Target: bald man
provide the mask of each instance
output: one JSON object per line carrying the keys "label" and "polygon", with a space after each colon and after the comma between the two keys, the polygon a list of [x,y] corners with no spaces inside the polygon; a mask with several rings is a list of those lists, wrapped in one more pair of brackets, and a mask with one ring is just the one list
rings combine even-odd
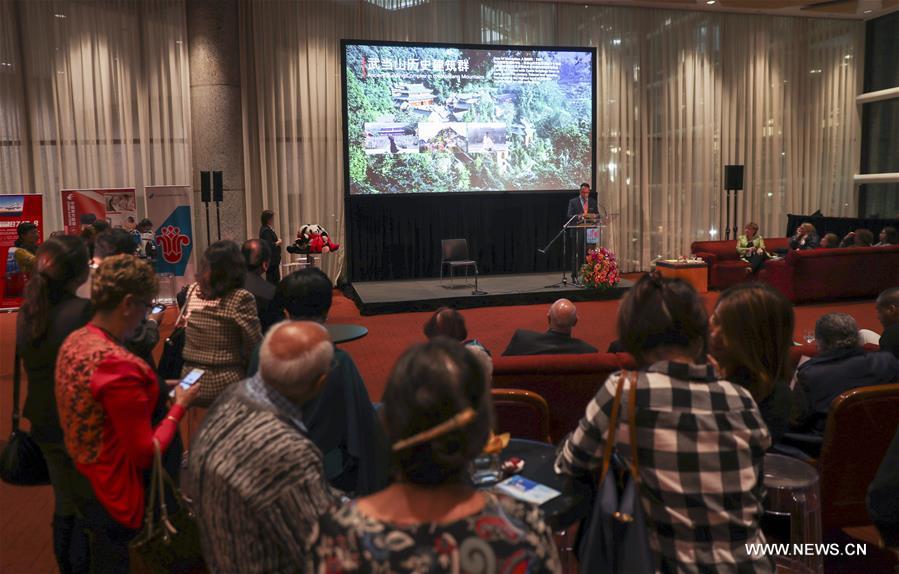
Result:
{"label": "bald man", "polygon": [[575,306],[569,299],[559,299],[551,305],[547,314],[548,330],[543,333],[521,329],[517,329],[502,356],[559,354],[582,354],[599,352],[596,348],[572,336],[573,329],[577,322],[577,311]]}
{"label": "bald man", "polygon": [[198,438],[191,446],[190,476],[204,553],[210,572],[296,572],[305,561],[304,543],[315,523],[337,500],[337,494],[325,480],[321,453],[308,437],[303,421],[302,407],[317,395],[327,376],[334,350],[326,329],[318,323],[306,321],[284,321],[273,326],[262,342],[259,371],[255,376],[234,385],[215,402],[205,419]]}

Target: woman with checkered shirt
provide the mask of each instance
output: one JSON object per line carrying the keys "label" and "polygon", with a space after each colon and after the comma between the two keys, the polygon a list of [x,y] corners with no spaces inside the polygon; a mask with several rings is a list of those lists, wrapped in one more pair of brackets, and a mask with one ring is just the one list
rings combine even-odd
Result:
{"label": "woman with checkered shirt", "polygon": [[[746,545],[765,542],[760,523],[764,495],[762,461],[771,438],[753,397],[745,388],[718,378],[714,368],[705,361],[708,336],[708,318],[703,304],[693,288],[681,280],[667,280],[650,273],[642,278],[622,300],[618,319],[618,332],[621,343],[637,360],[636,420],[641,499],[658,572],[774,572],[774,563],[767,557],[748,554]],[[564,441],[556,462],[556,472],[574,475],[595,474],[601,462],[616,388],[620,377],[627,377],[622,393],[621,412],[626,412],[631,379],[628,372],[612,373],[588,406],[578,428]],[[626,419],[622,419],[615,439],[618,452],[627,461],[632,457]]]}

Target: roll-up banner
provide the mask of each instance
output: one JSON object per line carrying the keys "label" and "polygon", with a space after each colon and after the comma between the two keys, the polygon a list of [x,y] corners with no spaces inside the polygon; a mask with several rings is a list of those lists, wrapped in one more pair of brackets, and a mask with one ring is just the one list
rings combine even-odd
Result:
{"label": "roll-up banner", "polygon": [[154,223],[154,238],[157,244],[156,267],[157,273],[171,273],[175,279],[175,292],[194,280],[195,271],[194,240],[192,217],[192,194],[190,186],[148,186],[144,188],[148,218]]}
{"label": "roll-up banner", "polygon": [[17,229],[20,223],[30,222],[37,226],[39,234],[39,242],[43,240],[44,234],[42,208],[42,196],[38,194],[29,194],[25,195],[0,195],[0,260],[5,262],[4,272],[0,278],[0,308],[14,308],[20,306],[25,284],[32,270],[23,267],[22,263],[30,257],[16,257],[16,251],[23,248],[15,246],[18,238]]}
{"label": "roll-up banner", "polygon": [[97,219],[107,219],[112,227],[124,227],[129,217],[133,218],[137,223],[137,206],[135,188],[120,188],[118,189],[61,189],[64,226],[66,234],[78,235],[81,233],[82,217],[86,215],[93,215]]}

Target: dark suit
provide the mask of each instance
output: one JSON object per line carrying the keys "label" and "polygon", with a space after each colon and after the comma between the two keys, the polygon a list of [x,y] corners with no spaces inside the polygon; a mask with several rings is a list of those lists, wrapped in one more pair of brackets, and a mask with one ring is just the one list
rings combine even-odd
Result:
{"label": "dark suit", "polygon": [[[571,253],[572,277],[573,281],[579,274],[578,263],[583,261],[582,257],[586,251],[586,238],[584,229],[572,230],[569,242]],[[572,216],[581,215],[584,211],[581,196],[570,199],[568,206],[567,217],[569,220]],[[598,214],[598,209],[597,200],[590,196],[587,201],[587,213]]]}
{"label": "dark suit", "polygon": [[244,288],[254,295],[263,335],[266,333],[270,326],[284,318],[277,308],[275,301],[276,287],[271,283],[265,280],[258,274],[248,270]]}
{"label": "dark suit", "polygon": [[[308,432],[307,436],[322,452],[326,477],[332,485],[342,490],[360,495],[372,494],[386,487],[388,482],[389,455],[382,429],[363,380],[352,358],[344,351],[335,347],[330,371],[319,395],[302,406],[303,422]],[[253,377],[258,371],[260,344],[253,352],[248,370],[248,376]]]}
{"label": "dark suit", "polygon": [[[583,207],[580,195],[579,196],[570,200],[568,206],[567,218],[570,218],[575,215],[579,215],[583,213]],[[597,200],[590,196],[587,203],[588,207],[588,213],[598,214],[598,207]]]}
{"label": "dark suit", "polygon": [[277,285],[280,281],[281,248],[277,245],[278,237],[274,230],[268,226],[263,226],[260,230],[259,238],[268,243],[271,250],[271,255],[268,269],[266,273],[266,280],[275,285]]}
{"label": "dark suit", "polygon": [[506,356],[561,354],[582,354],[599,352],[596,348],[567,334],[560,333],[549,330],[541,333],[522,329],[517,329],[510,342],[501,355]]}
{"label": "dark suit", "polygon": [[817,355],[798,367],[797,374],[797,383],[793,391],[793,426],[796,430],[823,435],[826,421],[833,400],[842,393],[851,389],[866,386],[892,383],[899,380],[899,362],[892,354],[884,352],[866,353],[861,347],[850,349],[836,349]]}
{"label": "dark suit", "polygon": [[886,328],[882,334],[879,343],[881,352],[882,351],[890,352],[899,359],[899,322]]}

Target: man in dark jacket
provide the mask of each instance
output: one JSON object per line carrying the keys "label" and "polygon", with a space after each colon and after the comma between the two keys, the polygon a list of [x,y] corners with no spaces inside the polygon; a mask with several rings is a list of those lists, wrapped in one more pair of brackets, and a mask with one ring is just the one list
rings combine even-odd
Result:
{"label": "man in dark jacket", "polygon": [[264,210],[261,217],[260,239],[264,241],[268,244],[270,251],[270,256],[267,269],[265,274],[266,280],[275,285],[279,284],[280,278],[281,252],[282,240],[277,235],[273,228],[274,218],[274,212],[271,210]]}
{"label": "man in dark jacket", "polygon": [[253,294],[256,301],[257,311],[260,321],[263,334],[275,323],[284,319],[275,301],[276,286],[262,278],[267,272],[271,254],[268,243],[259,239],[249,239],[243,245],[241,251],[247,266],[247,273],[244,288]]}
{"label": "man in dark jacket", "polygon": [[[343,350],[335,348],[331,366],[320,394],[303,406],[303,421],[308,430],[308,436],[323,453],[326,477],[331,485],[346,492],[361,495],[371,494],[387,486],[389,458],[386,442],[364,382],[352,358]],[[287,275],[279,284],[277,297],[287,318],[325,324],[332,303],[333,287],[329,278],[318,268],[306,268]],[[258,371],[259,357],[258,348],[250,362],[248,375],[252,376]]]}
{"label": "man in dark jacket", "polygon": [[560,354],[575,354],[594,353],[599,352],[596,348],[570,335],[577,322],[577,313],[575,305],[567,299],[560,299],[552,304],[547,315],[549,329],[543,333],[521,329],[517,329],[502,356]]}
{"label": "man in dark jacket", "polygon": [[899,359],[899,287],[893,287],[885,290],[879,295],[876,301],[876,308],[877,316],[884,329],[879,342],[881,351],[890,352]]}
{"label": "man in dark jacket", "polygon": [[899,362],[892,354],[884,352],[866,353],[858,344],[858,328],[853,316],[841,313],[832,313],[823,316],[816,322],[815,333],[818,354],[800,366],[797,372],[797,382],[794,389],[792,427],[799,432],[810,432],[817,435],[823,435],[828,414],[833,400],[845,391],[859,387],[891,383],[899,380]]}
{"label": "man in dark jacket", "polygon": [[[582,183],[580,187],[579,196],[570,200],[568,205],[567,216],[568,219],[576,215],[598,214],[598,208],[597,199],[589,197],[591,191],[589,183]],[[585,238],[585,230],[579,229],[570,239],[572,247],[571,255],[572,265],[572,282],[576,283],[579,272],[578,267],[578,262],[583,260],[577,256],[584,254],[586,249]]]}

